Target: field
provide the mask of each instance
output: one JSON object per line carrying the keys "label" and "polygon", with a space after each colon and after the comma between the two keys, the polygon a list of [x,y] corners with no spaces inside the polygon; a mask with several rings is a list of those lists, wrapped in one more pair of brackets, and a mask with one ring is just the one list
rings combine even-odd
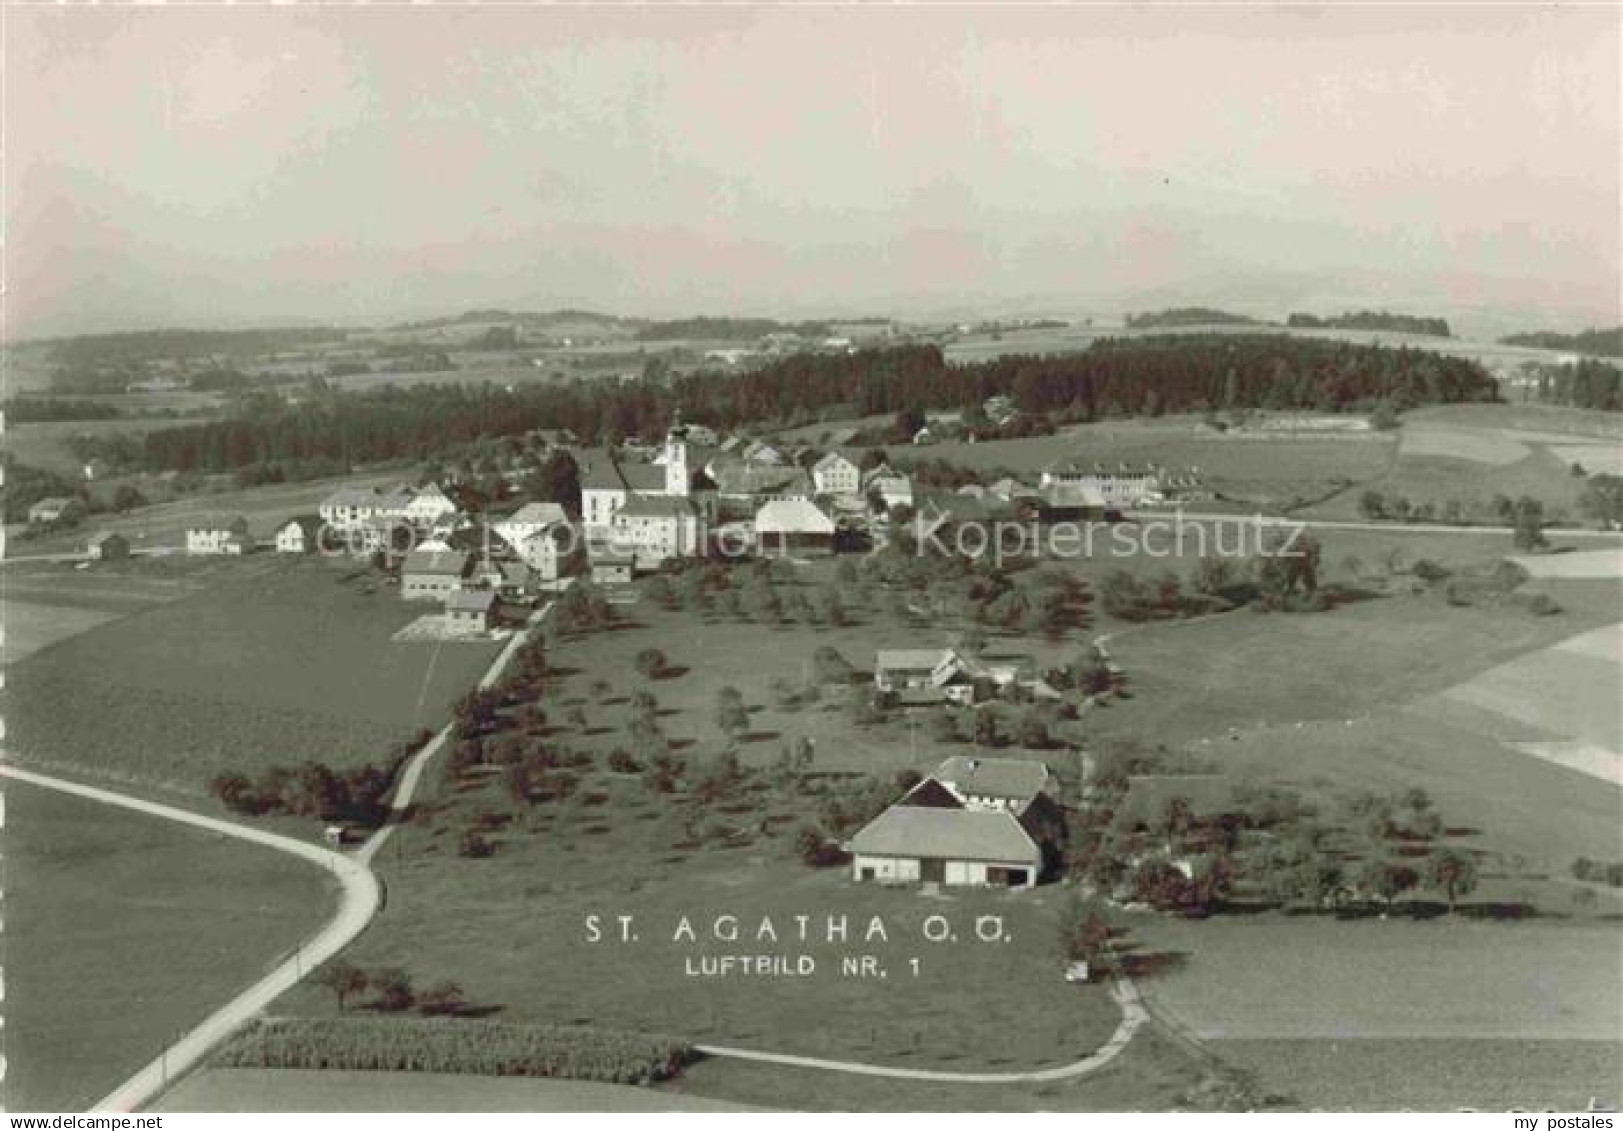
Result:
{"label": "field", "polygon": [[1479,1108],[1579,1109],[1593,1096],[1614,1104],[1623,1090],[1623,1033],[1623,936],[1615,921],[1597,924],[1291,920],[1269,917],[1190,923],[1156,919],[1140,932],[1155,947],[1191,956],[1187,964],[1145,985],[1153,1006],[1224,1058],[1256,1071],[1267,1085],[1292,1092],[1306,1104],[1365,1110]]}
{"label": "field", "polygon": [[336,893],[321,872],[257,846],[15,782],[6,782],[6,1050],[5,1107],[13,1111],[82,1111],[155,1056],[165,1044],[276,963],[327,915]]}
{"label": "field", "polygon": [[142,612],[201,590],[211,565],[193,560],[182,567],[182,561],[142,563],[135,568],[105,567],[81,571],[62,564],[9,565],[0,576],[0,611],[4,635],[0,659],[11,665],[45,648],[111,621]]}
{"label": "field", "polygon": [[[99,778],[163,785],[196,795],[218,773],[314,759],[342,767],[382,758],[390,745],[443,723],[449,704],[470,688],[494,652],[495,644],[418,645],[390,643],[392,634],[422,611],[386,590],[344,579],[351,566],[342,562],[257,555],[231,563],[215,563],[202,590],[85,632],[9,667],[5,696],[8,752],[24,762],[73,768]],[[169,563],[134,561],[91,572],[108,579],[125,570],[139,578]]]}

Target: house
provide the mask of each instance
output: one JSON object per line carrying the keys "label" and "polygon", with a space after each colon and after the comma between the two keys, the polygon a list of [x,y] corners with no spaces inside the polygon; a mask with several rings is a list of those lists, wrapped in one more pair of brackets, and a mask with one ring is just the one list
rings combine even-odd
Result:
{"label": "house", "polygon": [[442,600],[452,593],[462,589],[469,570],[469,554],[455,550],[447,552],[418,549],[408,554],[400,566],[401,595],[404,600],[438,599]]}
{"label": "house", "polygon": [[1037,797],[1048,790],[1050,773],[1046,764],[1018,759],[953,756],[945,760],[931,776],[967,807],[1008,809],[1018,815],[1024,813]]}
{"label": "house", "polygon": [[47,497],[33,504],[28,510],[28,520],[30,524],[41,524],[71,521],[83,516],[85,508],[81,500],[73,497]]}
{"label": "house", "polygon": [[1019,668],[1015,665],[991,665],[967,656],[953,648],[881,650],[876,652],[874,675],[876,687],[895,698],[901,706],[918,706],[946,702],[970,705],[996,694],[1002,693],[1019,683]]}
{"label": "house", "polygon": [[447,594],[443,615],[448,628],[454,631],[467,633],[488,632],[492,626],[497,595],[487,590],[458,590]]}
{"label": "house", "polygon": [[816,493],[822,495],[847,496],[859,495],[861,488],[861,478],[858,466],[840,452],[830,452],[814,463],[811,469],[813,483]]}
{"label": "house", "polygon": [[321,546],[322,521],[314,516],[302,516],[290,519],[277,528],[274,534],[274,545],[277,553],[303,554],[313,552]]}
{"label": "house", "polygon": [[888,883],[930,882],[948,885],[1034,888],[1043,866],[1043,850],[1014,814],[1006,809],[958,808],[900,804],[890,807],[855,834],[848,844],[855,880]]}
{"label": "house", "polygon": [[191,555],[240,555],[252,550],[252,543],[248,537],[246,520],[239,517],[228,522],[213,522],[192,527],[186,531],[186,552]]}
{"label": "house", "polygon": [[546,526],[528,536],[516,548],[519,558],[536,573],[537,580],[548,582],[556,580],[568,572],[570,561],[574,557],[578,539],[574,528],[565,522]]}
{"label": "house", "polygon": [[506,518],[492,525],[492,530],[517,553],[525,541],[548,526],[561,525],[568,526],[568,517],[561,505],[551,502],[530,502]]}
{"label": "house", "polygon": [[814,503],[803,499],[781,499],[766,503],[757,513],[754,525],[757,552],[763,556],[812,555],[828,555],[834,552],[836,525],[833,519]]}
{"label": "house", "polygon": [[116,532],[101,532],[88,539],[86,553],[90,559],[106,561],[124,559],[130,555],[130,542],[122,535]]}
{"label": "house", "polygon": [[422,529],[433,527],[458,512],[458,505],[436,484],[430,484],[413,494],[403,508],[403,517],[415,527]]}
{"label": "house", "polygon": [[714,464],[716,489],[722,504],[743,505],[751,512],[762,503],[787,499],[810,500],[816,492],[812,477],[803,469],[791,466],[765,466],[730,461]]}
{"label": "house", "polygon": [[870,497],[877,496],[887,510],[899,506],[913,506],[913,486],[909,477],[892,469],[886,464],[881,464],[865,473],[861,480],[863,494]]}
{"label": "house", "polygon": [[755,440],[747,443],[744,447],[742,454],[743,459],[747,462],[763,465],[782,465],[785,461],[784,453],[779,449],[763,441]]}
{"label": "house", "polygon": [[591,556],[590,563],[590,578],[593,583],[606,585],[625,584],[632,582],[634,561],[631,555],[605,551]]}
{"label": "house", "polygon": [[1008,424],[1018,416],[1018,411],[1012,398],[1007,395],[999,394],[987,398],[983,403],[983,411],[988,420],[993,424],[1000,427]]}

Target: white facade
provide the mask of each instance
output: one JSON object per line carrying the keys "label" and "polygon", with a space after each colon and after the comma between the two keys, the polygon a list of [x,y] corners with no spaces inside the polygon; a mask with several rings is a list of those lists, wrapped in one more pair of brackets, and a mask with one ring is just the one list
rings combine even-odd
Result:
{"label": "white facade", "polygon": [[817,462],[811,469],[816,493],[831,495],[856,495],[860,493],[860,472],[856,464],[839,453],[830,453]]}
{"label": "white facade", "polygon": [[228,528],[191,528],[186,533],[186,549],[188,554],[199,555],[241,555],[246,548],[246,539],[238,533]]}
{"label": "white facade", "polygon": [[852,879],[859,881],[886,883],[915,883],[930,879],[948,886],[995,886],[1028,889],[1036,886],[1038,868],[1024,862],[1011,862],[1006,864],[950,859],[926,861],[917,858],[855,855],[853,859]]}

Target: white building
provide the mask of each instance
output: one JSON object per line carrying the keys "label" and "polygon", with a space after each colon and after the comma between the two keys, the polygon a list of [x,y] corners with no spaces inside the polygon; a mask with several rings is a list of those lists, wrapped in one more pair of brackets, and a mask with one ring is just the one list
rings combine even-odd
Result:
{"label": "white building", "polygon": [[301,517],[288,520],[276,529],[274,536],[274,546],[278,553],[304,554],[313,552],[319,548],[321,525],[320,520],[312,517]]}
{"label": "white building", "polygon": [[811,471],[816,492],[823,495],[850,496],[859,494],[861,490],[860,468],[852,461],[839,452],[830,452],[816,462]]}
{"label": "white building", "polygon": [[1134,469],[1124,465],[1112,470],[1096,465],[1091,468],[1083,468],[1073,463],[1051,465],[1043,470],[1038,485],[1044,489],[1053,486],[1076,487],[1097,493],[1106,507],[1114,509],[1132,507],[1161,501],[1163,497],[1162,474],[1157,468]]}
{"label": "white building", "polygon": [[404,509],[403,517],[419,529],[430,528],[457,513],[458,507],[437,484],[430,484],[413,494]]}
{"label": "white building", "polygon": [[192,555],[242,555],[252,548],[246,533],[246,524],[240,519],[230,524],[197,526],[188,529],[186,533],[186,552]]}
{"label": "white building", "polygon": [[956,886],[997,886],[1033,888],[1042,868],[1042,849],[1012,812],[1000,809],[941,808],[922,805],[897,804],[858,831],[849,843],[854,880],[890,883],[931,882]]}
{"label": "white building", "polygon": [[559,504],[548,502],[532,502],[526,504],[507,518],[494,524],[492,530],[515,551],[522,553],[522,545],[534,535],[548,527],[568,523],[568,516]]}

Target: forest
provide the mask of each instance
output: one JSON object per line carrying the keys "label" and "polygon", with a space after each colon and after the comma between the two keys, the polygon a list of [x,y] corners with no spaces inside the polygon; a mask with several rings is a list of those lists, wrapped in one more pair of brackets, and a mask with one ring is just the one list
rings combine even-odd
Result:
{"label": "forest", "polygon": [[1345,329],[1394,332],[1441,337],[1452,337],[1450,326],[1444,318],[1366,311],[1322,317],[1303,313],[1291,313],[1286,323],[1290,328],[1329,329]]}
{"label": "forest", "polygon": [[1570,365],[1542,367],[1539,378],[1538,399],[1544,403],[1607,411],[1623,411],[1623,369],[1597,360],[1585,359]]}
{"label": "forest", "polygon": [[1258,320],[1247,316],[1205,307],[1187,307],[1127,315],[1125,322],[1126,326],[1135,329],[1171,328],[1191,326],[1241,325],[1258,325]]}
{"label": "forest", "polygon": [[1568,334],[1548,331],[1528,332],[1509,335],[1498,340],[1503,344],[1544,349],[1566,351],[1604,357],[1623,357],[1623,326],[1606,329],[1594,328]]}
{"label": "forest", "polygon": [[949,364],[934,344],[837,355],[798,354],[745,374],[696,373],[669,381],[620,384],[586,381],[512,389],[448,385],[382,389],[126,438],[86,439],[84,455],[154,470],[238,471],[258,465],[275,465],[280,476],[301,477],[305,463],[328,470],[393,459],[422,459],[481,437],[510,436],[541,428],[570,429],[587,445],[660,434],[678,409],[684,418],[727,430],[745,424],[807,424],[835,405],[862,416],[978,405],[993,394],[1008,394],[1022,413],[1077,422],[1116,417],[1240,408],[1367,412],[1382,402],[1399,409],[1426,403],[1493,400],[1496,384],[1477,363],[1421,351],[1273,335],[1210,334],[1099,340],[1084,353],[1060,356],[1006,356],[976,363]]}

